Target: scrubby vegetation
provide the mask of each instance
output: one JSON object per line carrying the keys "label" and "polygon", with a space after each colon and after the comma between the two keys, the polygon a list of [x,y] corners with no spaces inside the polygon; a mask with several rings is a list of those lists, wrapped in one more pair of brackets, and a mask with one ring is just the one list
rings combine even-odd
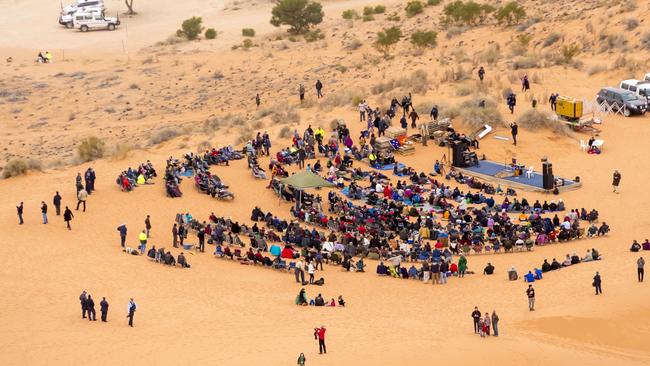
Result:
{"label": "scrubby vegetation", "polygon": [[93,136],[81,140],[77,147],[77,156],[81,162],[86,162],[95,160],[103,157],[105,153],[105,142],[97,137]]}
{"label": "scrubby vegetation", "polygon": [[510,26],[511,25],[517,24],[526,17],[526,13],[524,8],[520,4],[515,1],[511,1],[504,6],[496,10],[495,14],[495,18],[500,25],[505,23]]}
{"label": "scrubby vegetation", "polygon": [[254,37],[256,33],[254,29],[250,28],[243,28],[242,31],[242,36],[247,37]]}
{"label": "scrubby vegetation", "polygon": [[410,18],[415,16],[423,12],[424,8],[424,5],[418,0],[413,0],[409,2],[408,3],[405,9],[407,17]]}
{"label": "scrubby vegetation", "polygon": [[354,10],[353,9],[349,9],[344,11],[343,10],[342,17],[344,19],[351,20],[356,19],[360,18],[359,17],[358,13]]}
{"label": "scrubby vegetation", "polygon": [[522,114],[517,120],[520,127],[533,131],[537,130],[546,129],[565,136],[572,136],[572,131],[564,123],[560,123],[554,116],[548,113],[539,111],[535,109],[530,109]]}
{"label": "scrubby vegetation", "polygon": [[322,22],[324,15],[321,4],[317,2],[308,0],[279,0],[273,8],[272,13],[271,24],[277,27],[284,25],[290,26],[289,31],[291,33],[298,34],[306,32],[312,27]]}
{"label": "scrubby vegetation", "polygon": [[375,42],[375,47],[386,55],[388,55],[391,48],[398,42],[402,35],[400,28],[393,26],[377,33],[377,39]]}
{"label": "scrubby vegetation", "polygon": [[411,42],[415,47],[420,48],[435,47],[437,42],[437,32],[433,31],[426,31],[416,30],[411,36]]}
{"label": "scrubby vegetation", "polygon": [[179,134],[177,130],[172,128],[165,128],[157,131],[150,137],[149,142],[150,145],[156,145],[161,143],[172,139],[178,136]]}
{"label": "scrubby vegetation", "polygon": [[495,11],[495,9],[492,5],[486,4],[480,4],[471,0],[466,2],[458,0],[446,5],[443,11],[444,17],[443,21],[448,24],[461,24],[473,26],[484,24],[487,20],[487,16]]}
{"label": "scrubby vegetation", "polygon": [[213,28],[208,28],[205,33],[205,38],[208,39],[215,39],[217,35],[217,33],[215,29]]}
{"label": "scrubby vegetation", "polygon": [[193,17],[184,21],[181,26],[181,29],[177,30],[177,36],[182,37],[188,40],[196,40],[203,30],[204,28],[202,25],[202,17]]}
{"label": "scrubby vegetation", "polygon": [[13,158],[6,164],[2,170],[2,178],[6,179],[7,178],[23,175],[30,171],[37,170],[41,170],[41,164],[39,161],[31,159]]}

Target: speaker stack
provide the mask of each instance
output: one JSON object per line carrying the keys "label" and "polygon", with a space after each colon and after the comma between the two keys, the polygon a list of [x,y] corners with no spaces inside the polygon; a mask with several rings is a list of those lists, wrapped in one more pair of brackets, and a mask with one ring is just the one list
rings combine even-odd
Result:
{"label": "speaker stack", "polygon": [[464,167],[465,165],[465,160],[463,154],[467,147],[465,143],[461,141],[454,141],[452,147],[452,163],[454,167]]}
{"label": "speaker stack", "polygon": [[552,190],[554,187],[554,178],[552,170],[552,165],[549,161],[545,161],[542,163],[543,181],[543,188],[546,190]]}

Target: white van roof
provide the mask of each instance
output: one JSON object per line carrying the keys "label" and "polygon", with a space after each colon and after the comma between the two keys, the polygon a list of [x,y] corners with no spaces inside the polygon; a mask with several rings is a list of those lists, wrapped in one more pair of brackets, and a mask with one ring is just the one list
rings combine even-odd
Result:
{"label": "white van roof", "polygon": [[623,80],[622,79],[621,84],[624,83],[630,85],[635,86],[641,82],[640,80],[634,79],[626,79],[628,80]]}

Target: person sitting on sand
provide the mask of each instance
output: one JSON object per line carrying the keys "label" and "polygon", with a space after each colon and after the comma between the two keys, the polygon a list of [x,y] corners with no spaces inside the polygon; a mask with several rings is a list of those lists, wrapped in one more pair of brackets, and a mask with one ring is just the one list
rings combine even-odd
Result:
{"label": "person sitting on sand", "polygon": [[338,299],[338,305],[342,307],[345,307],[345,302],[341,294],[340,296],[339,294]]}
{"label": "person sitting on sand", "polygon": [[576,255],[576,253],[574,252],[571,257],[571,263],[572,265],[580,263],[581,261],[580,257]]}
{"label": "person sitting on sand", "polygon": [[547,262],[549,261],[546,259],[544,259],[544,263],[542,265],[541,271],[543,272],[547,272],[551,271],[551,264]]}
{"label": "person sitting on sand", "polygon": [[633,252],[639,252],[641,248],[641,245],[636,241],[638,240],[634,240],[630,248],[630,251]]}
{"label": "person sitting on sand", "polygon": [[307,306],[308,304],[305,288],[302,288],[297,296],[295,301],[296,305]]}
{"label": "person sitting on sand", "polygon": [[557,258],[553,258],[553,260],[551,264],[551,270],[556,270],[561,268],[561,264],[555,259]]}
{"label": "person sitting on sand", "polygon": [[382,263],[384,262],[380,262],[377,266],[377,268],[376,273],[380,275],[387,275],[388,270],[386,266]]}
{"label": "person sitting on sand", "polygon": [[571,257],[567,254],[564,261],[562,262],[561,266],[563,267],[567,267],[572,265]]}
{"label": "person sitting on sand", "polygon": [[583,262],[588,262],[593,261],[593,256],[590,249],[587,249],[585,256],[580,260]]}
{"label": "person sitting on sand", "polygon": [[165,255],[164,260],[164,264],[172,266],[175,266],[176,262],[172,254],[168,251]]}
{"label": "person sitting on sand", "polygon": [[356,266],[356,272],[365,272],[364,267],[365,269],[365,264],[362,257],[357,261]]}
{"label": "person sitting on sand", "polygon": [[185,257],[183,253],[181,252],[178,256],[177,263],[183,268],[190,268],[190,266],[187,262]]}
{"label": "person sitting on sand", "polygon": [[535,281],[535,277],[531,271],[529,271],[525,276],[524,274],[524,279],[526,283],[531,283]]}
{"label": "person sitting on sand", "polygon": [[321,294],[319,293],[317,297],[314,300],[314,305],[317,306],[324,306],[325,304],[324,300]]}
{"label": "person sitting on sand", "polygon": [[541,280],[543,277],[542,272],[543,271],[537,268],[534,268],[534,276],[535,280]]}
{"label": "person sitting on sand", "polygon": [[494,272],[495,267],[489,263],[488,263],[486,267],[484,269],[483,274],[486,275],[492,275]]}
{"label": "person sitting on sand", "polygon": [[599,227],[598,231],[597,236],[606,235],[610,230],[610,229],[606,222],[603,222],[601,226]]}
{"label": "person sitting on sand", "polygon": [[642,243],[642,248],[645,252],[646,251],[650,250],[650,241],[648,239],[644,239],[646,240]]}
{"label": "person sitting on sand", "polygon": [[327,304],[324,306],[329,307],[334,307],[336,306],[336,302],[334,298],[331,298],[331,301]]}
{"label": "person sitting on sand", "polygon": [[591,248],[591,251],[593,260],[601,260],[602,258],[602,257],[599,253],[595,248]]}

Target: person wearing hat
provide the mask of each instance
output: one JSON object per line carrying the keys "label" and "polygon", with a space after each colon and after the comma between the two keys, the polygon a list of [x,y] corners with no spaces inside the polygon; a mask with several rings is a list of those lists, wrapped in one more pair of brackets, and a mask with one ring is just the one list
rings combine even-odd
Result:
{"label": "person wearing hat", "polygon": [[613,181],[612,186],[613,184],[613,192],[618,193],[619,193],[618,188],[619,185],[621,180],[621,175],[619,171],[618,170],[614,170],[613,177]]}

